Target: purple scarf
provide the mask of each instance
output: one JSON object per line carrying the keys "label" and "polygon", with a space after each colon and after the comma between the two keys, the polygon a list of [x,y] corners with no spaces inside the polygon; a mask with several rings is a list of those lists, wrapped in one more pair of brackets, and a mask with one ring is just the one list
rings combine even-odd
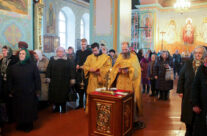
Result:
{"label": "purple scarf", "polygon": [[143,63],[149,63],[149,60],[144,58],[141,60]]}

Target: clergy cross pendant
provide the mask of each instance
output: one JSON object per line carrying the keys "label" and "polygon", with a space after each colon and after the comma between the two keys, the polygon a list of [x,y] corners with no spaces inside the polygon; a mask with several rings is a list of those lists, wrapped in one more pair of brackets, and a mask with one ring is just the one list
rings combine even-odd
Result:
{"label": "clergy cross pendant", "polygon": [[109,73],[108,71],[105,77],[106,81],[105,85],[107,92],[109,90],[108,86],[110,78],[109,75],[110,71]]}

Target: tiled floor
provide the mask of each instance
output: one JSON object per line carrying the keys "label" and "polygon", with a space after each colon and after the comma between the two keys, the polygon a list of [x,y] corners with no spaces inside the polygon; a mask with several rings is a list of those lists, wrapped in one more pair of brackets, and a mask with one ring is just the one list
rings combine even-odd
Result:
{"label": "tiled floor", "polygon": [[[146,128],[134,132],[133,136],[184,136],[185,132],[185,128],[184,124],[180,122],[180,107],[181,99],[176,95],[175,90],[171,90],[170,101],[159,101],[146,95],[143,96],[144,106],[144,116],[140,119],[144,121],[146,125]],[[83,109],[77,110],[71,110],[64,114],[57,114],[51,113],[51,109],[47,109],[39,113],[39,120],[35,124],[35,128],[32,132],[28,133],[20,132],[15,130],[15,124],[10,125],[6,127],[6,132],[5,136],[88,136],[88,116],[84,113]]]}

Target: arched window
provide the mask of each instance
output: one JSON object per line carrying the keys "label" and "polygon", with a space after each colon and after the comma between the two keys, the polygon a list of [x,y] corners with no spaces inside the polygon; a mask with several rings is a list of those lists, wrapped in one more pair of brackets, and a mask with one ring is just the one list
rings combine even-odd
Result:
{"label": "arched window", "polygon": [[90,41],[89,36],[89,15],[90,14],[86,13],[82,16],[80,24],[80,36],[81,40],[83,38],[85,38],[89,41]]}
{"label": "arched window", "polygon": [[59,32],[60,42],[60,46],[61,46],[67,49],[70,45],[71,46],[75,49],[75,16],[72,10],[68,7],[63,7],[60,12],[59,15]]}
{"label": "arched window", "polygon": [[66,26],[67,28],[66,24],[67,22],[65,14],[63,11],[60,11],[59,14],[59,32],[60,42],[60,46],[66,48]]}

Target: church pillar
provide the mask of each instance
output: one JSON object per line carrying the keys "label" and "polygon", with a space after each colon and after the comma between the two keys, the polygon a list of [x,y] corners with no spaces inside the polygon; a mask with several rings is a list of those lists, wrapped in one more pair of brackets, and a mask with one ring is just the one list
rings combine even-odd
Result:
{"label": "church pillar", "polygon": [[90,3],[90,43],[96,42],[100,43],[104,43],[107,47],[108,49],[112,49],[113,48],[119,52],[120,52],[121,48],[121,42],[126,41],[130,42],[131,40],[131,0],[91,0]]}
{"label": "church pillar", "polygon": [[43,0],[38,1],[40,2],[34,4],[34,49],[42,49],[43,37],[42,27],[43,13],[44,3],[43,5]]}

